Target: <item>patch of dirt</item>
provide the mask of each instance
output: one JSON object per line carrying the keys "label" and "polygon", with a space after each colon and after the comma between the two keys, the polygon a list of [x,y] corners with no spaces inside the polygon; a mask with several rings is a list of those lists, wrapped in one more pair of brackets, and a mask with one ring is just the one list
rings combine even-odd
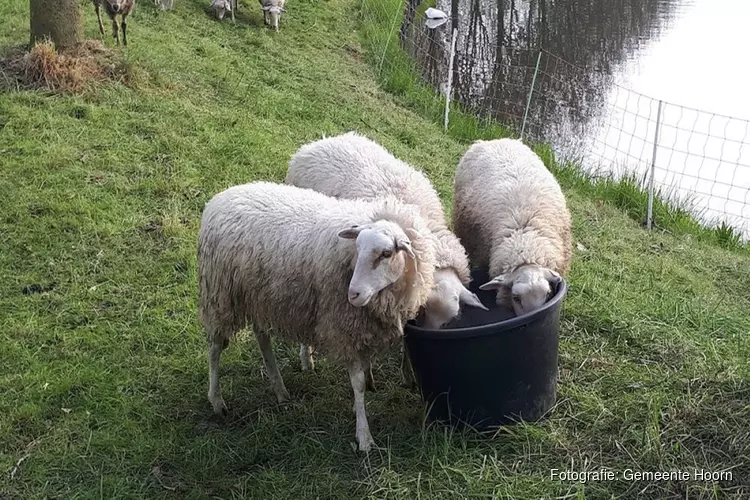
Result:
{"label": "patch of dirt", "polygon": [[25,295],[30,295],[49,292],[53,290],[57,287],[57,283],[53,282],[48,284],[43,285],[38,283],[35,283],[25,286],[21,292]]}
{"label": "patch of dirt", "polygon": [[118,82],[128,85],[132,83],[134,74],[133,67],[128,63],[115,51],[106,47],[100,40],[87,40],[73,48],[58,52],[50,41],[36,43],[29,52],[22,48],[12,49],[0,59],[0,89],[43,89],[65,93],[82,93],[91,89],[94,84],[105,82]]}

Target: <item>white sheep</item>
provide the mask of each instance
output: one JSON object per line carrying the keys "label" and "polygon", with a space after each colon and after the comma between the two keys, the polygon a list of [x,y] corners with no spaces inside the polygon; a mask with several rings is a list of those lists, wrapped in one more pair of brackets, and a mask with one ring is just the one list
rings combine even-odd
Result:
{"label": "white sheep", "polygon": [[160,7],[162,11],[163,10],[172,10],[174,6],[174,0],[154,0],[155,5]]}
{"label": "white sheep", "polygon": [[222,20],[227,12],[230,12],[232,20],[235,21],[236,4],[236,0],[212,0],[211,5],[217,19]]}
{"label": "white sheep", "polygon": [[517,315],[532,311],[544,304],[561,280],[561,275],[568,272],[572,253],[571,218],[562,190],[554,177],[536,154],[519,140],[500,139],[488,141],[476,141],[462,157],[455,173],[453,214],[454,230],[464,244],[474,265],[488,268],[492,280],[480,286],[480,290],[497,290],[497,304],[511,305]]}
{"label": "white sheep", "polygon": [[[303,146],[291,157],[285,183],[300,187],[309,188],[337,198],[362,199],[374,199],[385,196],[392,196],[408,204],[417,205],[436,239],[435,255],[437,262],[435,277],[435,286],[425,306],[424,325],[428,328],[438,329],[460,313],[460,303],[486,309],[475,295],[466,288],[471,279],[468,259],[465,250],[456,236],[448,228],[442,204],[435,190],[425,175],[395,157],[379,144],[355,132],[348,133],[315,141]],[[303,370],[314,367],[309,347],[302,345],[300,355]],[[404,352],[402,370],[405,379],[409,384],[413,381],[409,367],[408,357]]]}
{"label": "white sheep", "polygon": [[274,358],[269,333],[314,347],[347,367],[354,394],[357,438],[360,450],[368,451],[373,443],[366,416],[364,396],[368,371],[374,355],[401,340],[404,323],[414,317],[426,301],[433,284],[434,253],[433,240],[417,209],[392,199],[372,201],[335,199],[311,190],[267,182],[254,182],[230,188],[214,196],[204,208],[199,236],[198,268],[199,272],[199,313],[209,341],[209,399],[216,413],[226,413],[226,406],[220,393],[218,377],[220,355],[234,333],[249,324],[257,338],[272,388],[280,402],[290,398]]}
{"label": "white sheep", "polygon": [[279,23],[282,12],[285,12],[284,5],[285,7],[285,0],[258,0],[264,13],[264,24],[272,26],[277,32],[279,29]]}

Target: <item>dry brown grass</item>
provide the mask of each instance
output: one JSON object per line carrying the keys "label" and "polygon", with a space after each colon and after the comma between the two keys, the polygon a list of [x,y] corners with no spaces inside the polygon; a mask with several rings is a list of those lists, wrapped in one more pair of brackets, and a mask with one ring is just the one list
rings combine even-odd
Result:
{"label": "dry brown grass", "polygon": [[118,82],[128,85],[132,79],[132,68],[114,51],[108,48],[100,40],[87,40],[73,48],[65,51],[57,51],[51,41],[36,43],[29,52],[17,48],[0,60],[0,88],[46,89],[64,93],[82,93],[91,89],[93,85],[104,82]]}

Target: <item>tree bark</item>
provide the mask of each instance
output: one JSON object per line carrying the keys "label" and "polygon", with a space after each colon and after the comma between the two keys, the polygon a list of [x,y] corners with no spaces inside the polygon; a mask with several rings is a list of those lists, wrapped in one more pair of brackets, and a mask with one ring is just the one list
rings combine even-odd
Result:
{"label": "tree bark", "polygon": [[51,39],[57,49],[63,49],[71,47],[83,41],[83,32],[81,11],[77,0],[30,0],[30,21],[31,45],[46,38]]}

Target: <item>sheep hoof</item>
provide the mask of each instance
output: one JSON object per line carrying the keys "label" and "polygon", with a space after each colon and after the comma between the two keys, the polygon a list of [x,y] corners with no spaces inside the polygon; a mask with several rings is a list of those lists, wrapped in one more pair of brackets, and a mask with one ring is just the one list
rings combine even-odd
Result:
{"label": "sheep hoof", "polygon": [[215,398],[211,401],[214,413],[225,417],[228,415],[228,411],[223,399],[220,395],[219,397]]}
{"label": "sheep hoof", "polygon": [[282,390],[277,393],[277,397],[278,403],[283,403],[288,402],[291,398],[291,397],[287,389],[283,388],[285,389]]}
{"label": "sheep hoof", "polygon": [[368,453],[373,445],[375,444],[373,439],[368,429],[367,431],[361,433],[358,437],[359,451],[362,452]]}

